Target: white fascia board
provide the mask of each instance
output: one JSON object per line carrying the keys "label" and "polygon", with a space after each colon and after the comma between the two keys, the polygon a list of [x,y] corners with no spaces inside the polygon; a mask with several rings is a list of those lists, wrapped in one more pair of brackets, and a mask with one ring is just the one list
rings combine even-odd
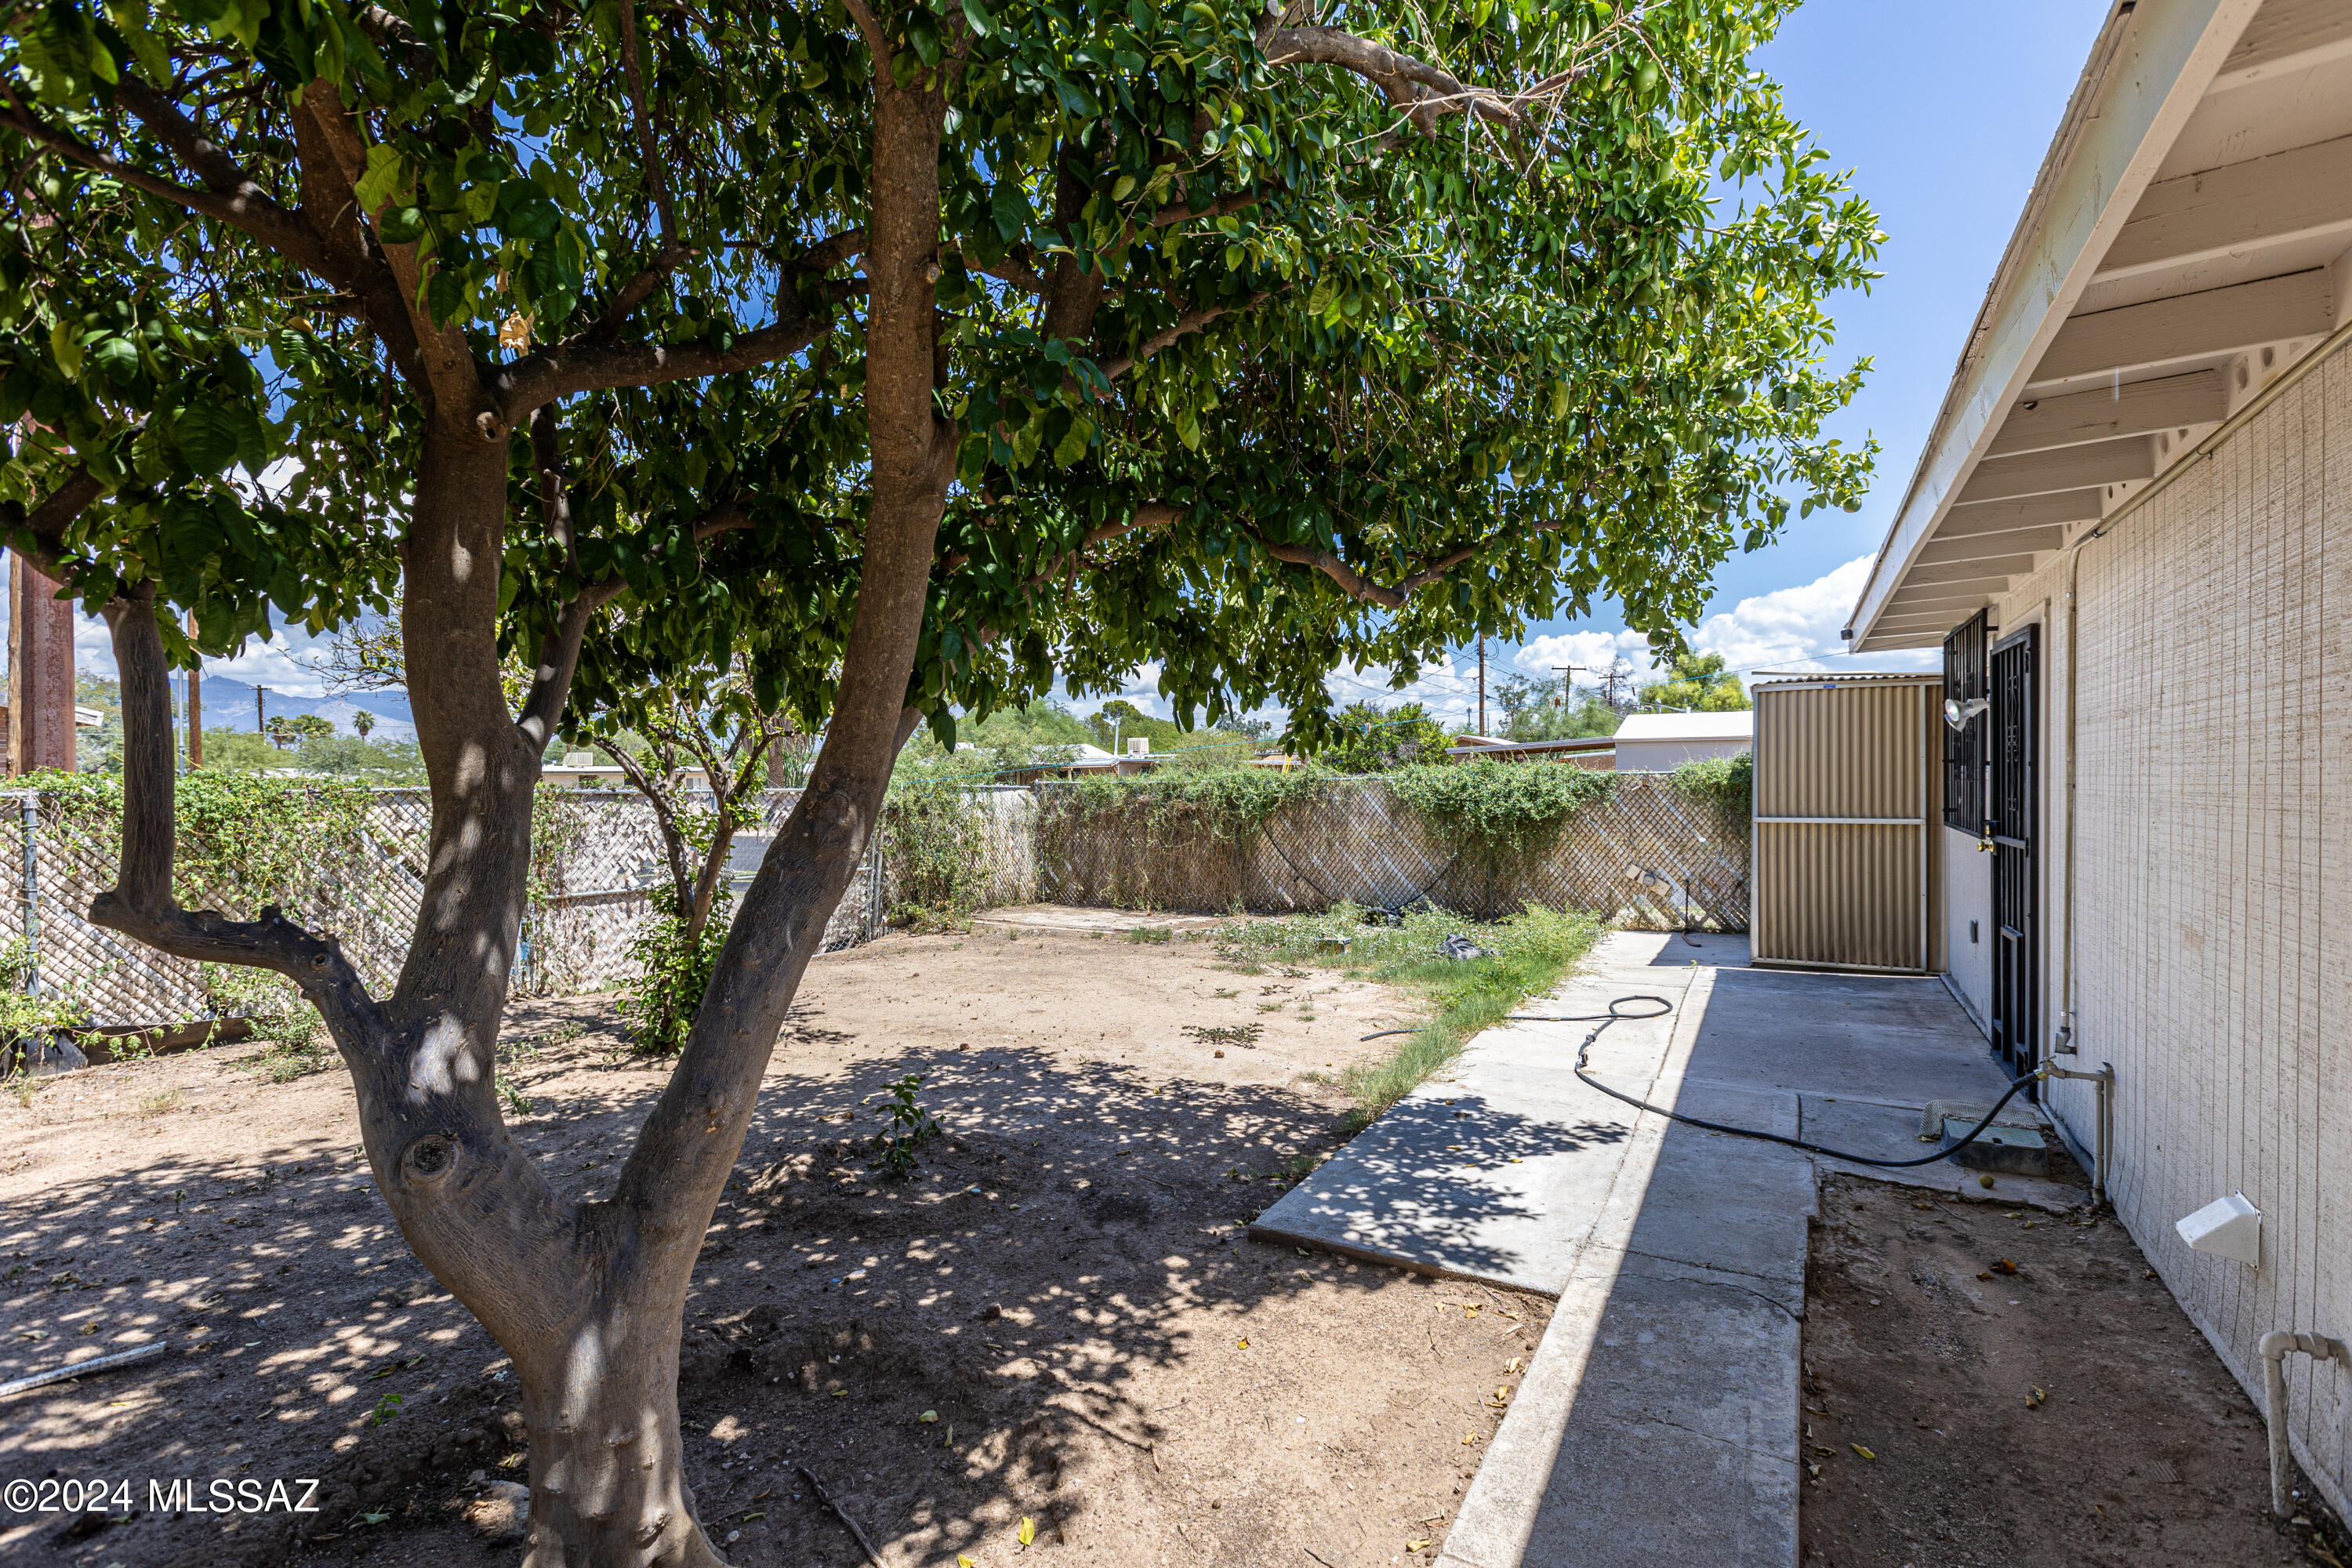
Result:
{"label": "white fascia board", "polygon": [[1910,563],[1981,457],[2051,341],[2060,330],[2259,4],[2261,0],[2139,0],[2098,86],[2060,128],[2053,156],[2073,137],[2044,202],[2029,201],[2031,232],[2020,234],[2003,265],[2012,279],[1989,304],[1975,329],[1982,350],[1964,358],[1909,488],[1849,622],[1853,651],[1867,651],[1874,626]]}

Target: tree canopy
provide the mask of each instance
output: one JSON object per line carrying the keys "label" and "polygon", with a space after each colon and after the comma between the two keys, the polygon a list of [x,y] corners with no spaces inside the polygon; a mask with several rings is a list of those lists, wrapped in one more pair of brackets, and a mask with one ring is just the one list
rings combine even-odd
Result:
{"label": "tree canopy", "polygon": [[[864,63],[880,41],[902,71],[950,73],[940,107],[938,404],[960,432],[914,696],[935,724],[1036,697],[1061,669],[1074,693],[1106,690],[1152,661],[1179,711],[1213,716],[1281,700],[1310,729],[1325,709],[1320,676],[1340,658],[1405,671],[1465,638],[1621,596],[1633,626],[1663,631],[1700,608],[1714,563],[1777,532],[1790,507],[1853,503],[1866,458],[1818,435],[1855,381],[1820,369],[1829,293],[1864,279],[1875,227],[1746,59],[1785,7],[1685,4],[1479,7],[1433,19],[1350,16],[1361,45],[1451,61],[1369,78],[1297,66],[1359,47],[1323,25],[1272,26],[1249,6],[996,5],[877,17],[877,39],[819,6],[740,15],[604,6],[418,14],[322,6],[42,8],[18,14],[12,140],[38,157],[11,196],[5,415],[40,420],[0,480],[27,508],[76,479],[105,488],[66,548],[94,577],[156,575],[220,653],[270,615],[321,626],[388,603],[424,407],[455,395],[510,436],[514,523],[501,551],[502,641],[529,659],[583,584],[665,605],[660,616],[606,616],[580,670],[575,711],[638,689],[662,666],[749,644],[766,690],[819,726],[854,592],[866,430],[860,277],[873,134]],[[266,495],[220,479],[275,464],[286,479]],[[322,205],[340,198],[363,220],[323,236]],[[560,473],[569,516],[528,504]],[[1461,143],[1417,132],[1460,112]]]}
{"label": "tree canopy", "polygon": [[[375,1180],[411,1247],[514,1356],[530,1427],[533,1563],[716,1563],[677,1462],[677,1306],[799,978],[869,837],[905,739],[1039,699],[1121,690],[1148,668],[1186,726],[1283,704],[1304,743],[1329,731],[1326,675],[1342,664],[1410,679],[1444,650],[1612,597],[1663,645],[1702,607],[1714,565],[1820,505],[1855,506],[1871,457],[1821,434],[1862,373],[1824,367],[1831,295],[1868,280],[1876,226],[1749,61],[1793,0],[1476,0],[1462,7],[1121,0],[801,1],[749,8],[635,1],[27,0],[1,23],[0,532],[108,620],[122,679],[124,834],[118,878],[89,919],[186,959],[276,969],[318,1006],[350,1069]],[[826,740],[748,889],[668,1082],[604,1199],[563,1198],[507,1135],[492,1083],[530,869],[532,800],[550,740],[633,721],[636,705],[740,670],[751,705]],[[320,629],[394,615],[434,820],[408,963],[379,996],[324,933],[181,908],[172,889],[175,813],[167,670],[280,621]]]}
{"label": "tree canopy", "polygon": [[1714,711],[1748,710],[1753,703],[1738,674],[1727,669],[1726,658],[1721,654],[1684,651],[1673,656],[1664,679],[1643,684],[1638,692],[1639,703],[1651,710]]}

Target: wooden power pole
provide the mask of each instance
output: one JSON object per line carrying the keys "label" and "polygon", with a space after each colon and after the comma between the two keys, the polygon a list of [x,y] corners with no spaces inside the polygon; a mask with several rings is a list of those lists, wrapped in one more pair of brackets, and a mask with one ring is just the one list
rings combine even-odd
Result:
{"label": "wooden power pole", "polygon": [[1486,732],[1486,658],[1485,638],[1482,634],[1477,640],[1477,733],[1483,737]]}
{"label": "wooden power pole", "polygon": [[[188,731],[188,764],[191,772],[203,766],[201,683],[201,657],[197,665],[187,676],[186,720]],[[187,629],[192,644],[196,633],[196,618],[192,611],[187,617]]]}
{"label": "wooden power pole", "polygon": [[9,700],[7,718],[8,772],[18,775],[46,769],[75,772],[77,762],[74,645],[75,608],[72,601],[57,598],[61,584],[38,570],[18,552],[10,551],[8,588],[11,616],[8,637]]}

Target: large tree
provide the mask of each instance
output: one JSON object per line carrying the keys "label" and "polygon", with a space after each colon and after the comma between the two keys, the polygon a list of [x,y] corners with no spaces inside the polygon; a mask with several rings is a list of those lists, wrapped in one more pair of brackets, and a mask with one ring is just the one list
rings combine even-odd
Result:
{"label": "large tree", "polygon": [[[1864,279],[1876,232],[1748,61],[1787,0],[1478,0],[1455,7],[1132,0],[810,1],[754,8],[629,0],[359,5],[343,0],[29,0],[8,14],[0,82],[5,418],[18,430],[0,485],[7,537],[108,617],[123,683],[126,817],[119,877],[90,918],[173,953],[286,973],[319,1006],[354,1079],[367,1156],[403,1236],[515,1360],[529,1423],[533,1564],[714,1563],[682,1469],[674,1378],[688,1274],[796,985],[871,831],[904,739],[1045,691],[1118,689],[1150,662],[1187,721],[1283,700],[1305,738],[1326,723],[1325,673],[1342,661],[1410,672],[1447,647],[1613,595],[1660,636],[1697,609],[1715,563],[1775,534],[1793,503],[1852,505],[1868,459],[1818,435],[1858,375],[1821,371],[1828,294]],[[532,798],[546,746],[668,672],[740,660],[760,702],[825,734],[809,784],[747,891],[677,1064],[606,1200],[567,1198],[505,1135],[492,1066],[526,893]],[[374,995],[327,933],[184,910],[175,900],[168,669],[281,617],[336,626],[394,603],[434,814],[425,897],[398,982]],[[510,703],[500,664],[520,654],[530,678]]]}

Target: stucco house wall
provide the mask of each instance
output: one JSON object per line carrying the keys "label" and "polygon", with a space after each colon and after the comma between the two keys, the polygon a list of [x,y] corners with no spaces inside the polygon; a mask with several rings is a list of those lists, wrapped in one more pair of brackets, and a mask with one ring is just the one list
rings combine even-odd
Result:
{"label": "stucco house wall", "polygon": [[[2261,1399],[2260,1336],[2275,1328],[2345,1335],[2352,1320],[2352,345],[2338,345],[2306,376],[2098,538],[2058,552],[1995,605],[1998,637],[2042,622],[2044,1040],[2067,1013],[2066,878],[2074,875],[2072,1007],[2078,1067],[2112,1062],[2117,1074],[2111,1196],[2133,1237],[2249,1392]],[[2352,1376],[2298,1356],[2288,1365],[2295,1448],[2339,1511],[2352,1490]],[[2230,1192],[2242,1192],[2263,1214],[2259,1268],[2188,1250],[2173,1222]],[[2091,1085],[2055,1084],[2048,1102],[2086,1147],[2095,1123]],[[1956,972],[1969,919],[1990,919],[1990,894],[1967,893],[1948,879]]]}

